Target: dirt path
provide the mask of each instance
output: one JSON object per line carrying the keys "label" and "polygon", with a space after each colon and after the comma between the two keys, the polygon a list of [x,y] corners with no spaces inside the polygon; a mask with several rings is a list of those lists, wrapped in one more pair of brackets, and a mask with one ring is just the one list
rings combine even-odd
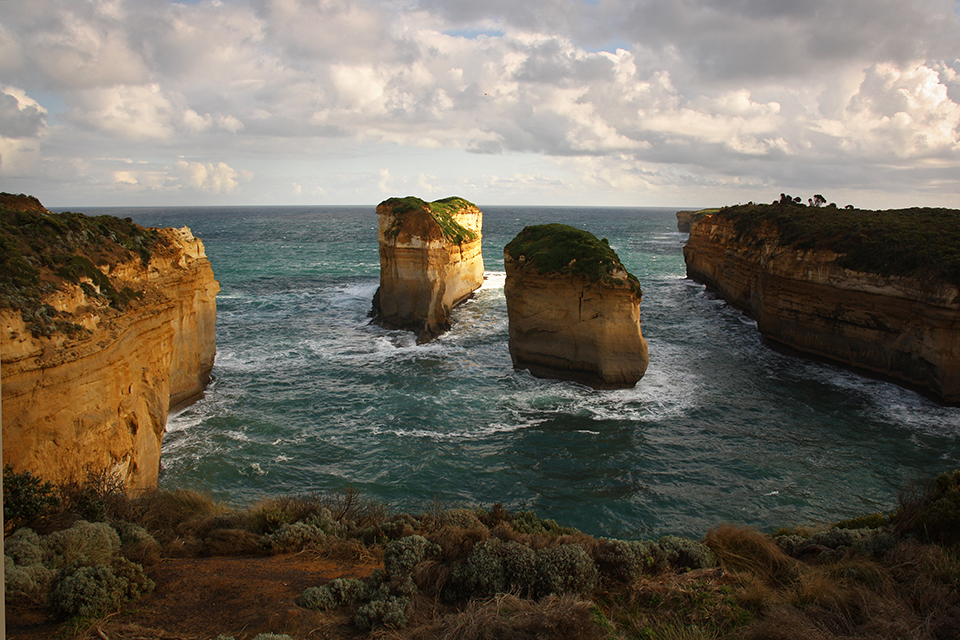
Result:
{"label": "dirt path", "polygon": [[[329,615],[296,606],[297,597],[308,587],[321,585],[336,577],[366,578],[378,565],[374,564],[348,564],[317,559],[306,554],[268,557],[166,559],[146,572],[157,583],[154,592],[118,614],[110,616],[83,633],[58,637],[109,640],[163,639],[208,640],[222,634],[237,638],[251,638],[259,633],[286,633],[299,638],[345,637],[336,620]],[[7,640],[48,640],[56,635],[60,625],[49,622],[35,611],[7,611]]]}

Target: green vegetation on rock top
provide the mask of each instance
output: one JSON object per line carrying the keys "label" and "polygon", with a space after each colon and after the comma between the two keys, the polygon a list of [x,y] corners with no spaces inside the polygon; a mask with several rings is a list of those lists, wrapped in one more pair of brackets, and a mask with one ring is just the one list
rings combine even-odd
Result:
{"label": "green vegetation on rock top", "polygon": [[766,222],[778,231],[781,245],[804,250],[829,250],[841,255],[837,264],[852,270],[887,276],[911,277],[933,282],[942,281],[960,285],[960,210],[939,208],[914,208],[878,211],[809,206],[780,202],[768,205],[749,204],[723,208],[717,215],[734,222],[737,231],[746,242],[762,242],[759,232]]}
{"label": "green vegetation on rock top", "polygon": [[541,274],[567,274],[589,278],[592,282],[603,281],[609,285],[623,281],[613,274],[617,271],[623,271],[633,291],[640,295],[639,279],[626,271],[619,258],[606,239],[599,239],[591,233],[565,224],[552,223],[542,225],[526,226],[505,248],[505,254],[516,261],[521,269]]}
{"label": "green vegetation on rock top", "polygon": [[[474,204],[462,198],[454,196],[437,200],[429,203],[415,196],[409,196],[402,198],[391,198],[380,204],[391,205],[394,215],[401,219],[404,214],[414,211],[427,210],[440,227],[445,238],[449,241],[459,244],[477,239],[478,234],[460,225],[453,217],[457,212],[467,208],[477,208]],[[391,230],[395,233],[399,233],[399,225]]]}
{"label": "green vegetation on rock top", "polygon": [[55,318],[56,312],[43,303],[43,297],[65,282],[78,283],[83,282],[89,296],[99,288],[99,294],[108,299],[111,306],[122,310],[137,293],[129,289],[118,291],[100,268],[137,255],[145,265],[149,261],[160,237],[157,231],[143,228],[130,221],[108,216],[89,217],[79,213],[49,213],[42,209],[12,208],[0,203],[0,306],[19,310],[35,334],[47,335],[56,330],[70,331],[71,327]]}

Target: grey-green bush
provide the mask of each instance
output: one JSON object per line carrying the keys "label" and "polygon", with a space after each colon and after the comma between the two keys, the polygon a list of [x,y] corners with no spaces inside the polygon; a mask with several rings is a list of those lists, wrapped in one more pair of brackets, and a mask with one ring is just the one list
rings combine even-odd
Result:
{"label": "grey-green bush", "polygon": [[22,566],[18,566],[10,556],[4,556],[5,592],[7,604],[42,604],[46,601],[50,587],[56,572],[38,563]]}
{"label": "grey-green bush", "polygon": [[300,605],[309,608],[319,610],[327,610],[342,606],[348,606],[369,598],[369,589],[366,583],[361,580],[348,578],[337,578],[319,587],[312,587],[305,590],[299,600]]}
{"label": "grey-green bush", "polygon": [[321,527],[301,522],[290,524],[283,524],[273,532],[264,536],[261,541],[261,546],[266,552],[276,554],[300,550],[323,541],[328,536]]}
{"label": "grey-green bush", "polygon": [[153,590],[154,584],[143,572],[142,567],[119,557],[110,565],[76,566],[65,568],[57,575],[49,599],[49,606],[56,613],[64,617],[100,615],[117,608],[125,602],[137,599]]}
{"label": "grey-green bush", "polygon": [[413,535],[396,540],[388,544],[384,550],[383,562],[387,574],[390,578],[410,573],[416,565],[429,557],[441,554],[440,546],[419,535]]}
{"label": "grey-green bush", "polygon": [[27,566],[41,564],[43,559],[43,552],[39,535],[30,528],[19,528],[4,541],[4,553],[12,558],[15,563],[20,566]]}
{"label": "grey-green bush", "polygon": [[358,608],[353,620],[354,625],[363,629],[367,629],[382,625],[398,628],[404,627],[408,621],[407,610],[411,601],[406,597],[389,596],[384,599],[374,600]]}
{"label": "grey-green bush", "polygon": [[469,555],[453,572],[445,590],[445,597],[450,600],[470,599],[477,597],[487,597],[500,593],[515,592],[525,595],[534,591],[537,579],[537,568],[536,553],[528,546],[512,541],[503,541],[497,538],[491,538],[477,543]]}
{"label": "grey-green bush", "polygon": [[688,538],[669,535],[659,539],[658,545],[662,553],[665,562],[676,569],[699,569],[717,566],[716,557],[710,549],[701,542]]}
{"label": "grey-green bush", "polygon": [[120,551],[120,538],[112,527],[102,522],[92,523],[80,520],[70,528],[52,533],[42,538],[41,543],[44,564],[50,568],[58,568],[74,564],[93,565],[101,565],[110,564]]}
{"label": "grey-green bush", "polygon": [[598,575],[594,562],[580,544],[561,544],[539,550],[536,554],[537,564],[537,593],[540,597],[552,594],[581,594],[588,593],[596,587]]}
{"label": "grey-green bush", "polygon": [[629,583],[638,579],[645,573],[652,573],[662,568],[663,560],[662,551],[656,543],[649,541],[627,541],[611,539],[600,539],[593,549],[595,562],[601,574],[608,579],[625,583]]}

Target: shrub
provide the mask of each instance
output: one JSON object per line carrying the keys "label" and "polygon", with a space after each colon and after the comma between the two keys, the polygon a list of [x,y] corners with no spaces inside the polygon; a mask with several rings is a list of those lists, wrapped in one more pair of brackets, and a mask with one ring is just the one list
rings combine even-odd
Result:
{"label": "shrub", "polygon": [[407,610],[410,604],[410,599],[406,597],[388,596],[382,599],[373,600],[366,604],[359,607],[353,619],[354,625],[363,629],[368,629],[382,625],[398,628],[405,627],[408,621]]}
{"label": "shrub", "polygon": [[587,594],[596,587],[598,574],[592,559],[580,544],[562,544],[542,549],[536,553],[537,567],[537,576],[536,591],[541,596],[553,594]]}
{"label": "shrub", "polygon": [[717,562],[716,557],[707,545],[692,539],[669,535],[660,539],[658,545],[662,553],[664,561],[676,569],[698,569],[716,566]]}
{"label": "shrub", "polygon": [[34,475],[29,471],[15,472],[11,465],[4,465],[3,470],[3,513],[5,529],[14,530],[26,525],[36,516],[47,513],[56,507],[59,502],[54,485]]}
{"label": "shrub", "polygon": [[537,583],[537,554],[528,546],[515,542],[505,542],[497,538],[491,538],[476,544],[467,559],[455,568],[446,589],[446,597],[453,600],[492,596],[499,593],[514,592],[526,595],[533,592]]}
{"label": "shrub", "polygon": [[10,556],[17,565],[25,566],[41,564],[43,559],[43,552],[41,544],[41,540],[37,533],[28,528],[21,528],[16,531],[4,541],[4,551],[5,555]]}
{"label": "shrub", "polygon": [[517,533],[524,534],[574,535],[580,532],[576,529],[560,526],[554,519],[541,519],[534,511],[522,511],[515,514],[510,523],[512,527]]}
{"label": "shrub", "polygon": [[7,604],[18,604],[22,603],[35,604],[41,604],[45,602],[52,582],[56,572],[37,563],[21,566],[17,565],[10,556],[4,556],[5,592]]}
{"label": "shrub", "polygon": [[56,613],[64,617],[81,616],[96,616],[115,609],[125,602],[134,600],[152,591],[154,584],[143,572],[143,568],[120,557],[110,565],[75,566],[63,570],[58,574],[49,598],[49,606]]}
{"label": "shrub", "polygon": [[348,606],[367,599],[370,594],[368,585],[361,580],[346,578],[337,578],[319,587],[311,587],[305,590],[300,596],[299,603],[302,607],[319,610],[327,610],[342,606]]}
{"label": "shrub", "polygon": [[896,530],[900,533],[912,535],[924,542],[932,542],[948,546],[960,544],[960,469],[952,472],[939,474],[933,482],[900,496],[900,504],[895,517]]}
{"label": "shrub", "polygon": [[630,583],[640,578],[644,572],[655,572],[663,566],[663,554],[660,548],[656,543],[648,541],[628,541],[609,539],[600,539],[592,548],[594,560],[601,574],[609,579],[625,583]]}
{"label": "shrub", "polygon": [[291,524],[285,524],[272,533],[265,535],[261,542],[262,548],[269,553],[276,554],[300,550],[307,547],[321,543],[327,536],[320,527],[300,522]]}
{"label": "shrub", "polygon": [[486,528],[478,517],[475,512],[467,509],[450,509],[442,513],[440,517],[440,527],[454,527],[464,529],[469,529]]}
{"label": "shrub", "polygon": [[120,538],[114,529],[105,523],[94,523],[79,521],[69,529],[54,532],[44,537],[41,542],[43,552],[44,564],[53,569],[73,564],[95,565],[108,564],[116,557],[120,549]]}
{"label": "shrub", "polygon": [[384,550],[384,566],[387,574],[390,578],[410,573],[416,565],[428,557],[440,554],[440,547],[420,535],[413,535],[391,542]]}

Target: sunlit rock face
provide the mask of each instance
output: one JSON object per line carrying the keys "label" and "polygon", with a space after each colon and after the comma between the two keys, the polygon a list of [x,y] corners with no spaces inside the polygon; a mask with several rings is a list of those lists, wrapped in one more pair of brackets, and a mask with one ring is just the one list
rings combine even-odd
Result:
{"label": "sunlit rock face", "polygon": [[484,268],[481,247],[482,213],[476,206],[461,198],[453,197],[429,203],[414,197],[388,199],[377,206],[380,265],[380,286],[374,298],[372,314],[376,322],[387,328],[410,330],[416,333],[418,344],[428,342],[449,329],[451,310],[471,296],[483,283]]}
{"label": "sunlit rock face", "polygon": [[587,232],[564,225],[552,224],[527,227],[504,248],[506,274],[505,291],[509,323],[509,348],[514,368],[528,370],[536,377],[575,381],[597,388],[632,388],[645,373],[649,360],[647,344],[641,333],[640,318],[641,291],[637,279],[626,271],[609,245]]}
{"label": "sunlit rock face", "polygon": [[[201,241],[185,228],[150,230],[157,240],[146,260],[104,241],[108,251],[88,257],[102,275],[59,281],[55,290],[44,292],[42,313],[61,324],[39,326],[18,309],[0,308],[0,337],[2,358],[3,462],[56,482],[84,479],[87,473],[109,473],[123,480],[131,492],[157,486],[163,436],[169,408],[184,405],[200,397],[209,379],[215,356],[216,295],[220,290]],[[126,301],[117,304],[116,292],[123,292]]]}
{"label": "sunlit rock face", "polygon": [[735,224],[721,215],[710,215],[693,226],[684,253],[688,277],[702,283],[755,319],[762,335],[773,342],[810,355],[825,358],[857,370],[870,372],[927,392],[950,404],[960,403],[960,289],[949,282],[902,277],[890,277],[844,268],[838,264],[839,253],[815,248],[803,250],[782,245],[778,232],[769,225],[752,230],[749,242]]}

